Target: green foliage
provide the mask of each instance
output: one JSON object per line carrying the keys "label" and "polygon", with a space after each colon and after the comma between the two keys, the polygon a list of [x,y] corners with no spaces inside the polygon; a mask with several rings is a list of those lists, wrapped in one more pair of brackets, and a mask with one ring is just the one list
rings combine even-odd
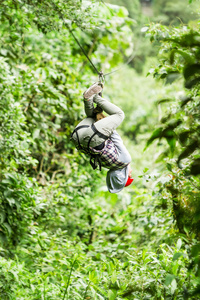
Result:
{"label": "green foliage", "polygon": [[[172,159],[168,161],[168,169],[159,176],[151,174],[147,165],[147,160],[151,161],[151,150],[142,163],[136,162],[139,170],[144,169],[144,174],[134,180],[135,184],[118,195],[105,192],[105,172],[101,174],[91,169],[84,154],[77,153],[70,139],[70,133],[83,116],[82,91],[95,79],[94,71],[71,35],[69,28],[72,30],[94,63],[98,70],[110,71],[132,53],[133,27],[134,21],[130,19],[125,8],[93,1],[35,1],[19,1],[3,0],[0,10],[1,25],[0,76],[1,94],[0,113],[0,235],[1,239],[0,280],[0,290],[1,298],[6,300],[17,299],[63,299],[125,300],[140,299],[197,299],[199,291],[199,244],[195,239],[199,239],[199,202],[198,177],[185,175],[198,169],[198,156],[191,161],[190,156],[196,155],[198,142],[191,145],[197,134],[197,113],[193,113],[193,108],[197,110],[198,90],[196,82],[199,78],[197,52],[193,43],[187,51],[189,38],[182,39],[182,47],[179,43],[182,34],[174,33],[175,45],[165,69],[157,68],[157,77],[162,76],[172,81],[177,72],[188,82],[189,95],[176,105],[168,120],[164,121],[149,143],[157,138],[166,139],[180,164],[185,164],[180,172]],[[139,155],[143,155],[141,148],[149,130],[155,126],[155,120],[158,116],[151,104],[156,92],[164,96],[158,105],[166,105],[171,97],[171,91],[165,98],[161,87],[126,67],[122,73],[118,73],[116,82],[108,80],[106,94],[124,109],[127,116],[121,131],[134,141],[134,154],[139,160]],[[135,6],[131,16],[137,16],[139,1],[134,1]],[[183,148],[179,151],[174,142],[177,135]],[[170,32],[167,33],[166,45],[170,45]],[[154,37],[163,38],[161,29]],[[183,128],[183,119],[187,121],[187,128]],[[192,40],[198,42],[198,35],[194,35]],[[131,1],[123,1],[127,5],[131,5]],[[122,78],[126,82],[121,89]],[[166,47],[165,60],[169,53]]]}
{"label": "green foliage", "polygon": [[1,170],[7,169],[8,170],[16,169],[20,166],[21,167],[35,162],[33,160],[27,156],[31,153],[28,148],[29,144],[29,134],[24,130],[25,126],[25,118],[21,109],[20,103],[14,100],[21,96],[21,85],[18,74],[10,70],[10,66],[2,56],[1,58],[1,64],[0,68],[1,76],[0,80],[1,90],[0,94],[1,98],[0,107],[0,125],[1,123],[0,132],[0,164]]}
{"label": "green foliage", "polygon": [[[95,299],[113,299],[117,297],[121,300],[136,297],[141,300],[145,297],[150,299],[163,298],[177,297],[181,298],[184,293],[189,295],[189,290],[195,286],[196,281],[194,273],[196,262],[190,268],[190,272],[186,271],[191,255],[194,261],[198,253],[198,247],[194,246],[189,254],[187,250],[187,240],[185,244],[184,238],[176,238],[172,223],[172,217],[168,213],[164,205],[161,209],[157,194],[150,199],[146,192],[135,188],[131,191],[133,197],[129,197],[126,202],[105,192],[97,195],[92,202],[94,223],[90,225],[93,232],[92,242],[87,246],[82,237],[78,240],[73,234],[69,239],[69,230],[59,229],[53,232],[48,227],[48,222],[45,222],[45,228],[41,228],[36,223],[31,226],[29,235],[22,239],[15,252],[15,260],[1,258],[1,283],[0,290],[5,299],[15,298],[20,299],[26,298],[31,299],[42,298],[80,299],[88,297]],[[86,220],[82,221],[82,229],[87,225]],[[77,212],[80,216],[81,205]],[[110,198],[110,204],[105,200]],[[53,208],[57,210],[57,204]],[[175,239],[171,240],[173,234]],[[97,203],[101,202],[101,206]]]}
{"label": "green foliage", "polygon": [[198,15],[196,11],[197,7],[198,9],[198,4],[194,2],[186,0],[179,0],[175,1],[169,0],[168,1],[162,0],[153,0],[152,3],[153,10],[154,14],[154,22],[159,22],[165,25],[170,25],[176,26],[181,24],[186,24],[191,20],[198,19]]}
{"label": "green foliage", "polygon": [[[183,85],[181,89],[172,99],[164,99],[158,102],[158,105],[162,105],[165,111],[161,119],[161,124],[156,128],[147,142],[146,147],[148,147],[153,141],[158,140],[158,145],[164,150],[159,160],[164,158],[171,176],[168,181],[161,185],[161,190],[169,193],[173,206],[173,212],[179,232],[188,236],[192,236],[199,240],[199,201],[200,197],[199,186],[199,177],[200,173],[199,154],[200,143],[199,134],[199,108],[200,104],[199,85],[199,53],[198,49],[199,43],[199,23],[195,23],[190,26],[172,29],[156,24],[152,24],[147,33],[152,41],[157,40],[161,43],[160,56],[160,63],[156,68],[151,69],[149,73],[153,73],[154,77],[160,79],[164,79],[166,84],[176,85],[178,80]],[[198,271],[196,274],[199,283],[199,270],[198,259],[194,259]],[[198,285],[191,293],[193,295],[199,295]],[[167,150],[163,139],[165,139],[170,147],[170,151]],[[167,108],[166,103],[170,103]]]}
{"label": "green foliage", "polygon": [[[24,29],[28,29],[35,24],[38,29],[45,33],[52,31],[60,31],[65,27],[65,23],[70,22],[76,23],[78,27],[84,28],[86,24],[82,19],[86,17],[91,19],[91,15],[90,13],[91,9],[89,5],[83,6],[79,0],[72,1],[70,0],[66,5],[66,2],[62,0],[57,1],[53,0],[49,1],[41,1],[43,2],[37,0],[29,2],[25,0],[19,1],[7,0],[3,0],[1,7],[1,15],[5,23],[9,23],[11,27],[11,31],[18,41],[20,36],[24,31]],[[14,31],[17,29],[18,32]],[[64,21],[63,16],[65,19]]]}
{"label": "green foliage", "polygon": [[34,190],[36,186],[32,180],[27,178],[23,176],[12,172],[10,173],[4,174],[3,178],[0,183],[0,203],[1,207],[0,218],[1,218],[0,225],[0,234],[1,242],[6,244],[6,242],[13,243],[15,246],[27,231],[27,227],[33,219],[34,215],[37,215],[37,212],[40,201]]}
{"label": "green foliage", "polygon": [[[87,2],[83,8],[80,1],[70,2],[67,7],[63,2],[27,2],[4,1],[1,8],[2,33],[1,46],[1,104],[0,120],[1,124],[0,141],[1,150],[0,161],[2,172],[0,180],[2,181],[2,195],[1,210],[6,215],[1,218],[6,220],[7,227],[12,223],[17,227],[17,221],[7,221],[8,210],[7,205],[8,199],[3,199],[7,190],[11,190],[13,201],[12,205],[16,207],[17,200],[15,195],[20,191],[17,183],[10,188],[8,181],[6,186],[4,173],[14,177],[16,172],[19,172],[19,182],[24,182],[28,182],[27,175],[35,178],[41,186],[51,184],[62,176],[63,181],[76,181],[77,177],[75,173],[79,164],[85,165],[86,161],[84,156],[80,157],[70,140],[70,134],[76,123],[80,121],[83,107],[80,97],[88,79],[92,74],[89,64],[86,65],[85,57],[67,29],[66,25],[72,21],[82,29],[87,27],[91,29],[95,26],[89,17],[86,25],[82,17],[86,18],[92,9]],[[104,58],[105,64],[113,65],[117,63],[115,58],[118,51],[117,47],[127,48],[130,42],[130,30],[126,11],[116,7],[115,26],[113,26],[113,17],[108,10],[101,11],[97,6],[96,13],[101,20],[101,12],[107,18],[105,22],[102,18],[102,27],[95,32],[90,31],[81,35],[81,31],[77,29],[76,34],[90,54],[94,53],[94,57]],[[30,199],[36,197],[30,187],[25,202],[30,204],[30,210],[34,208]],[[16,209],[16,215],[19,211],[18,217],[19,221],[26,205],[21,201],[20,211]],[[81,186],[85,183],[85,178],[90,178],[89,171],[85,171]],[[17,232],[14,228],[11,239],[14,243],[13,235],[18,241]],[[27,217],[27,225],[31,219],[28,212]],[[83,67],[86,72],[83,76],[81,74]],[[99,43],[103,43],[103,47],[98,47]],[[4,229],[3,234],[10,233]],[[101,61],[96,59],[96,65]],[[62,20],[64,15],[67,20]],[[114,34],[118,35],[111,39]],[[57,32],[62,30],[62,34]]]}
{"label": "green foliage", "polygon": [[130,17],[135,20],[139,20],[139,19],[141,16],[141,12],[140,1],[138,0],[130,1],[132,0],[118,0],[120,1],[112,0],[107,0],[109,1],[105,1],[105,6],[108,2],[114,4],[126,7],[127,11],[128,9],[129,15]]}
{"label": "green foliage", "polygon": [[[188,91],[183,88],[183,92],[180,94],[179,99],[173,99],[174,105],[170,107],[166,115],[162,118],[161,122],[164,124],[155,130],[148,142],[147,146],[156,139],[166,138],[173,152],[175,148],[175,140],[179,141],[179,149],[176,153],[177,158],[177,162],[180,168],[183,168],[192,175],[199,175],[199,144],[200,142],[198,133],[199,129],[199,117],[198,113],[200,104],[199,99],[199,94],[198,90],[199,84],[199,78],[198,74],[199,70],[198,64],[199,58],[198,44],[199,32],[196,28],[185,27],[182,29],[175,29],[171,32],[165,27],[154,25],[151,29],[151,39],[160,39],[162,44],[162,61],[160,65],[153,70],[154,76],[158,78],[165,78],[166,83],[173,81],[177,78],[183,77],[184,81],[184,84]],[[183,159],[187,159],[185,165],[181,165]],[[176,76],[172,78],[175,73]]]}

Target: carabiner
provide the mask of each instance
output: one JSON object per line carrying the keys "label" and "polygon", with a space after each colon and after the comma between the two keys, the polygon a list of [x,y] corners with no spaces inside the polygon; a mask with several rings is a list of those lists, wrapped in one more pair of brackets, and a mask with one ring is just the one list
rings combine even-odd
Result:
{"label": "carabiner", "polygon": [[99,73],[99,83],[100,83],[104,84],[105,80],[102,69]]}

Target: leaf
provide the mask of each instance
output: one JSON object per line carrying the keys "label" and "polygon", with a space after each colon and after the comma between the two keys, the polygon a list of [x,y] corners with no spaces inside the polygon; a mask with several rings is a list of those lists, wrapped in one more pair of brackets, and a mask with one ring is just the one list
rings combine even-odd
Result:
{"label": "leaf", "polygon": [[117,14],[120,18],[124,18],[128,16],[128,12],[126,8],[122,6],[121,6]]}
{"label": "leaf", "polygon": [[181,132],[178,137],[180,141],[181,144],[184,145],[185,145],[191,133],[191,131],[190,130],[186,130],[182,132]]}
{"label": "leaf", "polygon": [[198,143],[199,142],[195,141],[193,142],[187,146],[179,156],[178,159],[177,163],[178,163],[183,159],[189,157],[196,149],[197,147],[198,149]]}
{"label": "leaf", "polygon": [[169,121],[167,126],[165,130],[166,131],[174,129],[179,126],[182,122],[182,120],[178,119],[173,119]]}
{"label": "leaf", "polygon": [[149,169],[150,168],[144,168],[143,173],[146,173]]}
{"label": "leaf", "polygon": [[166,164],[168,170],[171,171],[172,171],[172,165],[169,163]]}
{"label": "leaf", "polygon": [[32,136],[33,136],[33,140],[34,139],[38,138],[40,133],[40,128],[39,130],[38,128],[34,130]]}
{"label": "leaf", "polygon": [[108,293],[108,299],[111,300],[115,300],[117,295],[117,291],[113,290],[109,290]]}
{"label": "leaf", "polygon": [[146,150],[152,142],[156,139],[160,137],[162,137],[163,128],[161,127],[158,128],[154,131],[149,139],[146,144],[146,146],[144,150]]}
{"label": "leaf", "polygon": [[179,106],[183,107],[190,101],[194,99],[190,96],[186,96],[182,98],[181,101],[181,105]]}
{"label": "leaf", "polygon": [[195,159],[191,165],[191,169],[190,170],[192,175],[199,175],[200,173],[200,158],[196,158],[198,159]]}
{"label": "leaf", "polygon": [[193,61],[193,56],[186,52],[182,50],[178,49],[176,52],[180,54],[185,60],[185,63],[188,63],[186,64],[190,63],[191,64],[194,60]]}
{"label": "leaf", "polygon": [[183,253],[175,253],[173,257],[172,261],[176,261],[177,260],[182,256],[183,256]]}
{"label": "leaf", "polygon": [[97,283],[98,281],[98,274],[96,270],[94,271],[89,272],[89,280],[93,282],[93,283]]}
{"label": "leaf", "polygon": [[150,28],[146,26],[142,28],[141,27],[141,32],[147,32],[149,29]]}
{"label": "leaf", "polygon": [[177,284],[176,279],[173,279],[171,285],[171,293],[174,294],[174,293],[177,288]]}
{"label": "leaf", "polygon": [[14,278],[15,278],[16,282],[19,282],[19,280],[17,272],[13,270],[8,271],[12,274],[13,274]]}
{"label": "leaf", "polygon": [[184,70],[183,73],[184,76],[186,81],[185,82],[185,87],[189,89],[190,89],[195,85],[200,83],[200,76],[196,76],[199,74],[200,74],[200,64],[189,64],[191,65],[187,65]]}
{"label": "leaf", "polygon": [[193,64],[191,65],[187,65],[183,71],[184,78],[187,80],[188,79],[192,76],[194,76],[196,74],[200,73],[200,64]]}
{"label": "leaf", "polygon": [[5,221],[6,215],[4,212],[0,212],[0,222],[1,224]]}
{"label": "leaf", "polygon": [[13,190],[9,189],[6,190],[5,189],[3,193],[5,197],[5,198],[9,197],[13,195]]}
{"label": "leaf", "polygon": [[111,277],[111,281],[113,284],[117,281],[117,277],[116,270],[114,270]]}
{"label": "leaf", "polygon": [[161,99],[155,102],[158,104],[160,104],[170,102],[174,100],[172,99],[166,98],[162,98],[164,99]]}
{"label": "leaf", "polygon": [[200,84],[200,76],[194,79],[190,80],[189,80],[185,82],[185,87],[188,89],[194,88],[192,87],[198,84]]}
{"label": "leaf", "polygon": [[8,233],[8,235],[11,235],[12,231],[12,230],[9,224],[7,223],[3,223],[2,226],[5,230],[6,228],[6,230]]}
{"label": "leaf", "polygon": [[175,275],[171,274],[167,274],[165,281],[165,285],[168,286],[170,285],[175,278]]}
{"label": "leaf", "polygon": [[6,198],[6,199],[11,207],[13,207],[13,206],[15,203],[15,199],[11,198]]}
{"label": "leaf", "polygon": [[97,291],[98,290],[102,295],[104,295],[106,298],[108,295],[107,289],[106,291],[102,289],[102,288],[97,285],[93,284],[93,285]]}
{"label": "leaf", "polygon": [[174,152],[176,145],[176,138],[174,137],[168,137],[166,138],[168,143],[170,147],[171,152],[174,153]]}
{"label": "leaf", "polygon": [[4,179],[3,178],[2,183],[5,183],[13,185],[13,184],[16,185],[17,185],[18,181],[16,177],[12,174],[10,173],[6,173],[5,175],[6,179]]}
{"label": "leaf", "polygon": [[182,244],[182,240],[179,238],[177,242],[177,248],[178,250],[181,249]]}
{"label": "leaf", "polygon": [[164,83],[168,84],[172,84],[173,82],[181,77],[181,74],[177,72],[172,72],[168,73],[168,74],[166,78],[166,82]]}
{"label": "leaf", "polygon": [[176,54],[177,49],[172,49],[169,55],[169,59],[171,65],[172,64],[174,63],[175,56],[175,52]]}
{"label": "leaf", "polygon": [[51,272],[55,270],[54,267],[50,266],[46,266],[42,268],[42,271],[45,273]]}
{"label": "leaf", "polygon": [[193,258],[194,256],[194,258],[198,256],[199,256],[200,252],[200,243],[199,243],[195,245],[194,245],[191,250],[191,254]]}

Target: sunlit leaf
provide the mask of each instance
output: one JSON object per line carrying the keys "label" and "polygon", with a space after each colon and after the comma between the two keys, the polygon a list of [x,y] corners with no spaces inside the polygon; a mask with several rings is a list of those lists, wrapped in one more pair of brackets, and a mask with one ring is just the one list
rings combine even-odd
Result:
{"label": "sunlit leaf", "polygon": [[170,285],[175,278],[175,275],[171,274],[167,274],[165,281],[165,285],[168,286]]}
{"label": "sunlit leaf", "polygon": [[182,255],[183,257],[183,253],[175,253],[172,260],[174,261],[178,260]]}

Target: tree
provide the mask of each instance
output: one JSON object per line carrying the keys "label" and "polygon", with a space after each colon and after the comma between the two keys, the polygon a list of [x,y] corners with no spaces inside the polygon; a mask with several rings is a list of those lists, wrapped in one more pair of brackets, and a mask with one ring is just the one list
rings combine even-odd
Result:
{"label": "tree", "polygon": [[[200,100],[199,87],[200,83],[199,70],[199,22],[192,26],[171,29],[157,24],[151,26],[149,33],[152,40],[157,39],[161,42],[161,58],[160,63],[156,68],[151,70],[155,78],[164,79],[166,84],[174,84],[178,80],[184,82],[184,86],[177,96],[173,99],[167,98],[159,100],[159,105],[163,105],[166,103],[172,103],[168,108],[161,120],[161,123],[152,134],[147,143],[147,147],[155,140],[166,140],[169,146],[169,151],[164,151],[163,156],[168,156],[167,165],[168,170],[172,172],[172,177],[171,182],[165,186],[171,194],[174,206],[175,217],[180,231],[184,233],[184,228],[187,228],[196,234],[199,240],[199,228],[200,224],[199,213],[199,203],[200,195],[199,191],[200,169],[200,161],[199,114]],[[173,157],[175,158],[176,164],[174,164]]]}
{"label": "tree", "polygon": [[198,4],[194,3],[190,6],[188,0],[180,0],[176,1],[168,0],[169,1],[161,0],[153,0],[152,5],[154,13],[154,19],[153,17],[154,22],[159,22],[165,25],[170,25],[176,26],[182,23],[186,24],[190,21],[196,19],[198,19],[198,15],[195,11],[196,8],[197,10],[197,5]]}
{"label": "tree", "polygon": [[[73,177],[73,181],[79,180],[77,176],[77,169],[79,165],[83,165],[82,171],[86,174],[88,181],[92,181],[90,172],[86,170],[86,157],[77,153],[70,139],[70,134],[76,124],[82,118],[83,108],[80,95],[94,76],[94,71],[82,51],[75,41],[71,33],[72,30],[99,70],[104,65],[114,66],[123,60],[123,55],[119,55],[121,50],[131,47],[131,38],[130,21],[127,17],[127,11],[118,7],[114,7],[113,14],[106,8],[102,9],[94,3],[90,3],[77,1],[46,1],[3,1],[1,8],[1,50],[0,54],[1,64],[1,86],[0,139],[1,151],[0,155],[1,173],[1,236],[6,237],[15,244],[21,239],[22,228],[26,229],[32,221],[33,217],[37,218],[40,203],[37,193],[38,188],[36,182],[41,186],[49,185],[57,181],[61,182]],[[74,197],[84,190],[81,183]],[[96,28],[96,23],[101,24],[101,28]],[[115,26],[113,26],[112,18],[115,18]],[[22,200],[18,203],[19,194]],[[92,17],[95,10],[96,18]],[[26,190],[26,184],[30,188]],[[22,218],[23,213],[26,217]]]}

